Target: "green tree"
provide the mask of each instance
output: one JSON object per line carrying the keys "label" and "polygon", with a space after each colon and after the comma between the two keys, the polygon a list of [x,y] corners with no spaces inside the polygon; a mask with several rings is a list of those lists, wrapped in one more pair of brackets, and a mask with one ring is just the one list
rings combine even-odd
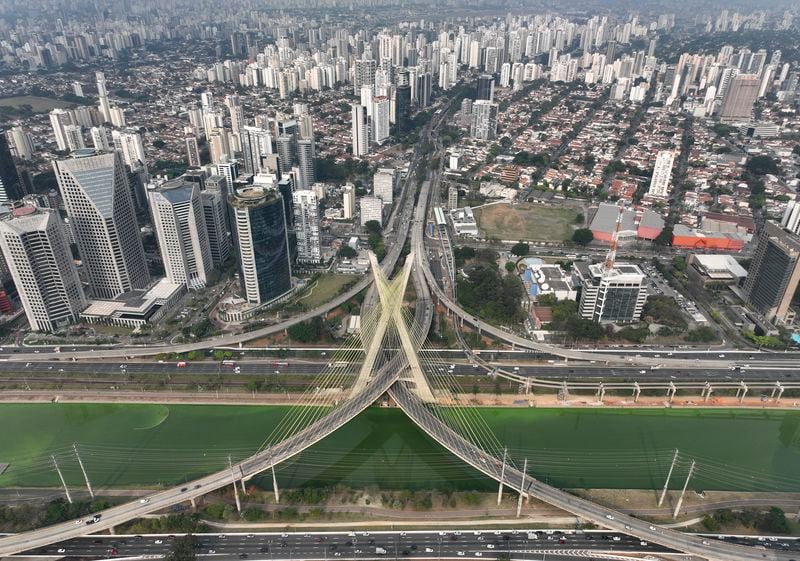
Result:
{"label": "green tree", "polygon": [[672,263],[673,268],[678,271],[681,272],[685,271],[687,264],[686,259],[682,256],[677,256],[673,258]]}
{"label": "green tree", "polygon": [[591,230],[587,228],[581,228],[576,230],[575,230],[572,237],[572,241],[580,245],[585,246],[592,242],[594,238],[593,234]]}
{"label": "green tree", "polygon": [[296,341],[304,343],[309,343],[317,341],[323,336],[323,329],[322,318],[316,317],[308,321],[296,324],[288,328],[287,332],[289,337]]}
{"label": "green tree", "polygon": [[521,257],[528,255],[530,249],[529,244],[523,242],[519,242],[513,245],[510,251],[512,254]]}
{"label": "green tree", "polygon": [[375,220],[371,220],[366,222],[365,226],[367,233],[371,235],[379,234],[382,232],[382,228],[381,223]]}
{"label": "green tree", "polygon": [[756,176],[771,174],[776,175],[780,173],[780,167],[777,161],[766,155],[752,156],[746,162],[745,167],[747,171]]}
{"label": "green tree", "polygon": [[507,272],[511,273],[515,272],[516,268],[516,263],[512,261],[507,261],[505,265],[505,268]]}
{"label": "green tree", "polygon": [[189,533],[183,536],[179,536],[175,538],[169,551],[165,557],[165,561],[195,561],[196,559],[194,548],[194,539],[192,534]]}
{"label": "green tree", "polygon": [[783,510],[777,507],[771,507],[769,511],[760,515],[757,519],[755,525],[757,529],[770,533],[784,534],[789,532],[790,528],[784,512]]}
{"label": "green tree", "polygon": [[339,249],[338,255],[343,258],[350,259],[357,257],[358,252],[348,245],[344,245]]}
{"label": "green tree", "polygon": [[654,244],[661,246],[666,246],[671,245],[673,236],[673,228],[670,226],[663,228],[662,230],[654,240]]}

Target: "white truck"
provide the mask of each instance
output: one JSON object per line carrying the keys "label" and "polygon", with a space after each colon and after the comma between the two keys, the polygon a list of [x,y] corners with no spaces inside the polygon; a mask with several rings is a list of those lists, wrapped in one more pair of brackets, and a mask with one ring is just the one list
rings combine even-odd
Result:
{"label": "white truck", "polygon": [[376,547],[375,550],[376,555],[386,555],[387,552],[385,548],[381,547]]}

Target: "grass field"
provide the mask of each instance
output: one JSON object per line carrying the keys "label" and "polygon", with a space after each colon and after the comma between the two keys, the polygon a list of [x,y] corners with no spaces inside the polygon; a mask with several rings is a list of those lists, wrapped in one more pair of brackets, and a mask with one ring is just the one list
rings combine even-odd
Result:
{"label": "grass field", "polygon": [[299,301],[309,308],[315,308],[330,301],[339,294],[344,286],[358,280],[355,276],[351,275],[337,274],[323,274],[318,277],[314,283],[314,286]]}
{"label": "grass field", "polygon": [[[750,490],[800,492],[800,414],[791,412],[712,410],[694,411],[638,410],[484,409],[479,412],[514,458],[529,457],[529,471],[540,479],[564,487],[611,488],[657,488],[662,485],[675,447],[683,454],[673,477],[673,486],[680,486],[692,459],[698,462],[691,489]],[[49,455],[55,454],[70,485],[82,485],[82,477],[70,448],[77,441],[94,486],[143,486],[180,482],[226,466],[229,452],[235,461],[254,451],[286,411],[286,407],[65,404],[0,404],[0,462],[11,463],[6,473],[0,476],[0,486],[54,486],[58,484]],[[355,487],[377,486],[383,488],[493,489],[495,485],[426,438],[399,410],[372,408],[320,443],[280,467],[277,473],[282,487],[343,484]]]}
{"label": "grass field", "polygon": [[577,215],[576,211],[566,208],[555,208],[534,204],[495,204],[476,209],[475,214],[479,228],[486,238],[516,241],[563,241],[571,238],[574,224]]}
{"label": "grass field", "polygon": [[13,96],[15,97],[0,98],[0,107],[19,107],[23,105],[30,105],[35,113],[39,113],[48,112],[55,108],[60,108],[69,107],[75,104],[59,100],[35,96]]}

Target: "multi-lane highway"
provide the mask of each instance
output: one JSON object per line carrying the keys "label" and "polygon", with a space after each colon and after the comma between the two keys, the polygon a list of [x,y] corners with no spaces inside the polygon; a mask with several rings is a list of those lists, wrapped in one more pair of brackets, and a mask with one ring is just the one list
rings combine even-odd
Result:
{"label": "multi-lane highway", "polygon": [[[549,529],[541,530],[520,527],[516,529],[467,529],[432,531],[318,532],[219,533],[194,535],[195,553],[200,556],[230,556],[255,559],[324,559],[338,557],[368,559],[385,556],[394,557],[437,558],[479,557],[496,558],[501,554],[511,554],[515,558],[531,559],[538,555],[568,555],[576,551],[654,554],[672,551],[623,534],[600,530]],[[167,554],[178,535],[153,534],[85,537],[25,552],[26,557],[60,556],[94,558],[155,556]],[[796,538],[714,535],[704,539],[800,553],[800,543]],[[382,548],[386,554],[376,554]]]}

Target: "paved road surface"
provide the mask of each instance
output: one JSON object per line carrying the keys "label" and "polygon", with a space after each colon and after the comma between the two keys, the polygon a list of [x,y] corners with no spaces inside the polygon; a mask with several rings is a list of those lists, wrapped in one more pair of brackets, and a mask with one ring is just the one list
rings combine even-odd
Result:
{"label": "paved road surface", "polygon": [[[578,551],[651,554],[669,552],[666,548],[653,544],[642,545],[641,541],[624,534],[597,530],[576,533],[576,530],[474,530],[367,532],[252,533],[195,534],[195,551],[198,555],[231,556],[258,559],[295,559],[376,558],[376,548],[386,549],[386,558],[403,557],[432,558],[447,557],[476,557],[476,552],[481,552],[480,557],[497,558],[499,554],[513,552],[547,552],[551,554],[567,554]],[[106,558],[116,547],[116,558],[144,555],[162,555],[168,552],[175,536],[149,535],[141,536],[121,535],[78,538],[62,543],[25,552],[25,556],[42,556],[62,555],[92,558]],[[779,538],[775,541],[726,536],[724,542],[800,552],[800,542],[794,538]],[[514,558],[524,558],[519,553]],[[721,542],[718,537],[710,538]]]}

